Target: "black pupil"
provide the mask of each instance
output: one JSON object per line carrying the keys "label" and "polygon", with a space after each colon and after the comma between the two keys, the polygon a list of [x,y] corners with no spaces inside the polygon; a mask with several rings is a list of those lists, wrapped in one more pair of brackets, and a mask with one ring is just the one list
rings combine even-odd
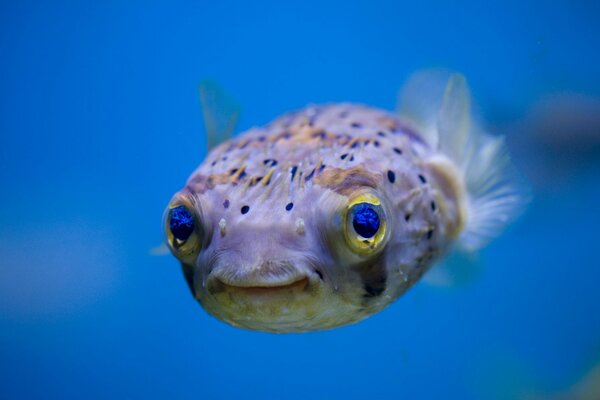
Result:
{"label": "black pupil", "polygon": [[379,216],[373,208],[373,206],[367,203],[361,203],[354,206],[353,226],[355,231],[361,236],[365,238],[371,238],[376,234],[380,226],[380,221]]}
{"label": "black pupil", "polygon": [[175,238],[181,241],[186,241],[190,237],[194,230],[194,221],[192,213],[184,206],[177,206],[179,207],[172,208],[169,212],[169,227],[171,232]]}

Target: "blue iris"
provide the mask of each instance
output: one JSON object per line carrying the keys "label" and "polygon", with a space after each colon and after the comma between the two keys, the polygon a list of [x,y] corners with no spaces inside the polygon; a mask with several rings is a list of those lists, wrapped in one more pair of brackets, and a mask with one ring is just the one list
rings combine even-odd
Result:
{"label": "blue iris", "polygon": [[360,203],[354,206],[353,225],[355,231],[361,236],[365,238],[371,238],[376,234],[380,226],[380,221],[379,216],[371,204],[365,203]]}
{"label": "blue iris", "polygon": [[170,209],[169,214],[169,226],[170,230],[175,238],[181,241],[186,241],[190,237],[194,230],[194,219],[192,213],[184,206],[179,206],[174,208]]}

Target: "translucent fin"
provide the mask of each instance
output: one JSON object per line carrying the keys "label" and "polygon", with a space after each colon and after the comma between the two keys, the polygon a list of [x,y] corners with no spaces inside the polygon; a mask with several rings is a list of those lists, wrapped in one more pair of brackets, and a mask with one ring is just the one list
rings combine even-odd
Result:
{"label": "translucent fin", "polygon": [[530,191],[522,178],[513,167],[503,137],[491,137],[479,132],[473,136],[473,152],[467,157],[463,172],[465,177],[468,213],[465,229],[461,235],[460,242],[463,248],[470,250],[481,248],[502,231],[505,226],[520,215],[530,200]]}
{"label": "translucent fin", "polygon": [[463,250],[473,251],[479,249],[499,234],[506,225],[520,214],[530,197],[527,187],[513,168],[503,139],[487,135],[475,123],[471,110],[471,100],[467,84],[463,76],[440,71],[426,71],[414,75],[409,81],[406,89],[401,92],[400,101],[405,102],[398,107],[400,114],[408,119],[420,129],[425,140],[437,153],[429,162],[431,168],[448,181],[448,185],[455,190],[459,204],[461,232],[459,238],[459,245]]}
{"label": "translucent fin", "polygon": [[541,400],[600,400],[600,364],[595,365],[580,376],[577,381],[564,388],[557,389],[555,380],[545,377],[542,371],[536,370],[524,360],[516,355],[507,351],[500,355],[496,356],[479,370],[480,376],[476,376],[480,387],[479,398],[489,398],[492,393],[494,398]]}
{"label": "translucent fin", "polygon": [[562,398],[566,399],[595,400],[600,399],[600,364],[598,364],[590,371],[583,376],[580,381],[575,384],[568,393],[565,394]]}
{"label": "translucent fin", "polygon": [[416,129],[430,146],[437,148],[438,144],[438,114],[442,106],[442,102],[444,98],[444,94],[450,73],[443,70],[426,70],[414,73],[408,80],[399,93],[398,98],[398,103],[396,109],[401,116],[412,123]]}
{"label": "translucent fin", "polygon": [[219,85],[212,81],[203,81],[199,86],[199,92],[201,105],[207,137],[207,146],[209,151],[221,143],[230,139],[234,131],[240,115],[240,108],[237,102],[222,89]]}
{"label": "translucent fin", "polygon": [[168,247],[165,243],[164,243],[149,249],[149,254],[153,256],[161,256],[165,255],[170,254],[170,251]]}
{"label": "translucent fin", "polygon": [[463,75],[454,74],[449,77],[444,92],[443,99],[437,120],[438,142],[438,148],[444,151],[444,154],[452,160],[458,162],[464,161],[464,156],[468,149],[468,143],[471,120],[470,109],[470,94]]}
{"label": "translucent fin", "polygon": [[453,251],[441,262],[428,271],[423,278],[424,282],[432,286],[444,288],[458,288],[469,284],[476,280],[481,270],[478,257],[476,253],[455,251]]}

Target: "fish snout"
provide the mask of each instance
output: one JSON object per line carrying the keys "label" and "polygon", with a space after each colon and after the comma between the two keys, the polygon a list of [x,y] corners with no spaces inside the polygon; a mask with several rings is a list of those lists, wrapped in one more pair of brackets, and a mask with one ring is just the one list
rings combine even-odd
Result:
{"label": "fish snout", "polygon": [[236,264],[232,264],[217,266],[210,273],[207,280],[207,287],[210,292],[218,292],[226,289],[251,292],[253,291],[258,292],[262,291],[267,292],[278,289],[303,289],[310,283],[311,273],[302,269],[297,267],[294,263],[287,261],[265,261],[257,264],[247,266]]}

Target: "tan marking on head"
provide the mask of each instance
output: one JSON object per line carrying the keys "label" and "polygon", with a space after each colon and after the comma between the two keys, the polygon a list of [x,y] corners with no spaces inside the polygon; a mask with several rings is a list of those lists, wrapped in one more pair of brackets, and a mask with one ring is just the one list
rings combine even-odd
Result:
{"label": "tan marking on head", "polygon": [[265,186],[269,185],[271,178],[273,174],[276,169],[276,167],[272,167],[268,172],[263,178],[262,181],[261,180],[263,186]]}
{"label": "tan marking on head", "polygon": [[244,172],[246,168],[246,164],[243,164],[238,170],[232,177],[233,181],[239,181],[240,177]]}
{"label": "tan marking on head", "polygon": [[446,227],[449,237],[454,238],[458,237],[464,226],[468,217],[468,200],[465,194],[466,192],[464,180],[453,162],[444,156],[439,156],[428,159],[426,165],[437,183],[437,189],[439,192],[436,197],[436,201],[440,208],[440,212],[447,216]]}
{"label": "tan marking on head", "polygon": [[356,143],[358,143],[365,138],[359,137],[355,137],[346,144],[351,147],[353,145]]}
{"label": "tan marking on head", "polygon": [[396,130],[400,127],[399,126],[398,120],[389,116],[382,116],[378,118],[377,117],[376,121],[385,127],[390,130]]}
{"label": "tan marking on head", "polygon": [[315,168],[316,172],[317,170],[318,172],[323,164],[323,160],[324,159],[320,158]]}
{"label": "tan marking on head", "polygon": [[366,170],[361,166],[357,166],[349,169],[334,168],[326,169],[322,173],[315,177],[314,182],[319,185],[326,187],[342,195],[348,196],[359,187],[367,187],[376,188],[379,180],[376,175]]}
{"label": "tan marking on head", "polygon": [[238,141],[237,146],[240,149],[242,149],[246,147],[251,141],[250,139],[244,139],[246,140],[242,140]]}

